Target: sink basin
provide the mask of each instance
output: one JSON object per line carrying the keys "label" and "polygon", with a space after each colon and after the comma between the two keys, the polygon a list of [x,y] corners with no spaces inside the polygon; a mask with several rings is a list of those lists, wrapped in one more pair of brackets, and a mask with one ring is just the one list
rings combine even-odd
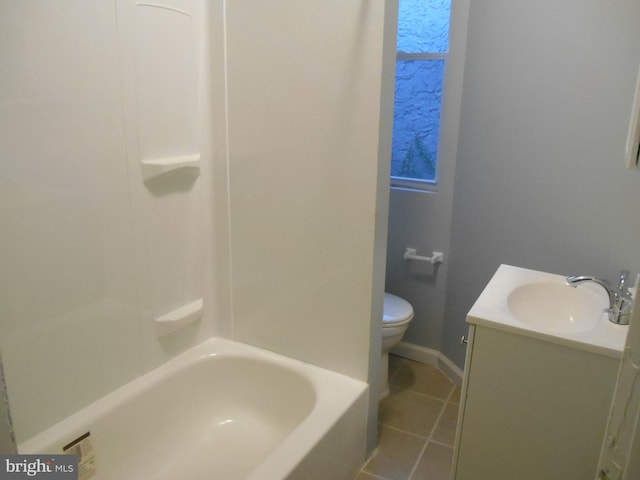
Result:
{"label": "sink basin", "polygon": [[603,301],[603,297],[585,286],[573,288],[566,284],[543,281],[521,285],[510,292],[507,298],[507,304],[508,308],[517,321],[532,327],[556,333],[574,333],[592,330],[601,319],[607,307],[607,303]]}
{"label": "sink basin", "polygon": [[566,276],[502,264],[498,269],[472,307],[467,316],[467,322],[478,327],[490,328],[554,343],[577,349],[620,359],[625,345],[628,327],[611,323],[605,311],[609,304],[607,292],[601,286],[591,282],[584,282],[574,289],[566,283]]}

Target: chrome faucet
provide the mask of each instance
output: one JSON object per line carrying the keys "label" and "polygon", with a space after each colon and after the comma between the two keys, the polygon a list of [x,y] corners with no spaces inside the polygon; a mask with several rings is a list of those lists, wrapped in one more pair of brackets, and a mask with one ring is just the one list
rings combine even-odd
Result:
{"label": "chrome faucet", "polygon": [[593,282],[603,287],[607,292],[609,299],[608,317],[611,322],[620,325],[629,325],[630,315],[633,299],[631,292],[627,288],[627,280],[630,272],[626,270],[620,271],[618,285],[614,286],[606,280],[590,276],[571,276],[567,277],[567,281],[570,286],[575,288],[584,282]]}

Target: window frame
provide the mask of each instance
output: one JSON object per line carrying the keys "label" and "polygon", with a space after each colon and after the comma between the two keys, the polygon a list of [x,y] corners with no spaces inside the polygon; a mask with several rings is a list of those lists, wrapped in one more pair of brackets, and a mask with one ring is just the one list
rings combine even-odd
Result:
{"label": "window frame", "polygon": [[[438,138],[438,147],[435,165],[435,176],[434,180],[426,180],[414,178],[401,177],[390,175],[390,187],[395,188],[425,192],[438,192],[440,165],[440,147],[441,131],[439,131]],[[400,50],[396,54],[396,62],[401,61],[421,61],[440,60],[444,61],[443,88],[440,111],[439,128],[442,124],[443,106],[445,96],[444,94],[449,51],[441,52],[407,52]]]}

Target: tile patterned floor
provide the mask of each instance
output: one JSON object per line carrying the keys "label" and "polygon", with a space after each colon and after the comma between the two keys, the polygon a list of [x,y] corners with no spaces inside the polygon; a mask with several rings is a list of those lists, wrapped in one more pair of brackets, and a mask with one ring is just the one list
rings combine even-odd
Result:
{"label": "tile patterned floor", "polygon": [[389,369],[391,394],[379,404],[379,418],[378,447],[357,476],[355,480],[449,480],[460,395],[460,389],[439,370],[431,366],[391,355]]}

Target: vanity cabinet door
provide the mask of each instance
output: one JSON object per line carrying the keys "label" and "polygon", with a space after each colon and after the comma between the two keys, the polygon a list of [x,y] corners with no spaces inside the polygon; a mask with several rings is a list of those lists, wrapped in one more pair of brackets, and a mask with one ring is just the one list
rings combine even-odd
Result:
{"label": "vanity cabinet door", "polygon": [[461,406],[461,420],[456,442],[454,480],[530,480],[582,480],[594,478],[600,449],[617,372],[618,360],[605,356],[481,326],[473,326],[471,331]]}

